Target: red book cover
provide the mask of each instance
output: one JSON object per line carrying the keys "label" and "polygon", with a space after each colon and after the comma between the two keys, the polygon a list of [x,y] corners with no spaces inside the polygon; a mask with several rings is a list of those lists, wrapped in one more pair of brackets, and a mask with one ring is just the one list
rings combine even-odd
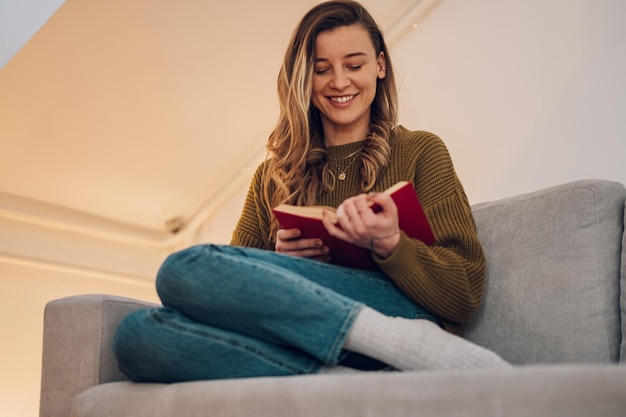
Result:
{"label": "red book cover", "polygon": [[[322,209],[330,210],[332,218],[336,209],[330,207],[312,206],[304,207],[282,204],[273,209],[274,214],[283,229],[290,229],[295,228],[300,229],[303,238],[320,238],[330,250],[331,263],[339,265],[362,269],[377,269],[376,264],[373,260],[369,249],[362,248],[332,236],[327,232],[322,221]],[[434,243],[435,239],[420,202],[412,184],[407,181],[401,181],[383,192],[390,194],[397,207],[399,220],[399,226],[409,237],[418,239],[428,245]],[[371,208],[376,212],[380,210],[380,206],[375,205]]]}

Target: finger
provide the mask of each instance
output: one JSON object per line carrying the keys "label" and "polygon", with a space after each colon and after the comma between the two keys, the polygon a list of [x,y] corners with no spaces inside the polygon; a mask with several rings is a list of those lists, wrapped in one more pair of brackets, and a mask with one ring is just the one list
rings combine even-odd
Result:
{"label": "finger", "polygon": [[351,201],[353,205],[356,212],[360,214],[367,213],[365,212],[371,211],[370,208],[371,203],[370,200],[369,196],[366,194],[361,194],[359,195],[354,197]]}
{"label": "finger", "polygon": [[362,235],[367,232],[367,227],[365,223],[365,220],[360,213],[356,212],[352,216],[346,217],[338,218],[341,228],[335,234],[335,236],[349,241],[353,241],[358,238]]}
{"label": "finger", "polygon": [[324,245],[321,239],[294,239],[292,240],[279,240],[276,244],[276,251],[282,253],[288,254],[296,256],[307,257],[326,254],[328,250]]}
{"label": "finger", "polygon": [[347,209],[342,212],[343,213],[337,215],[337,220],[340,230],[349,233],[353,230],[355,223],[359,221],[359,217],[358,212],[354,209],[349,210]]}
{"label": "finger", "polygon": [[[322,213],[322,221],[325,227],[329,232],[334,228],[336,228],[336,226],[327,210],[323,210]],[[336,218],[338,216],[337,212],[336,214]]]}
{"label": "finger", "polygon": [[326,211],[322,211],[322,220],[325,227],[329,234],[334,237],[340,238],[345,240],[347,235],[345,227],[349,227],[349,220],[345,220],[347,216],[342,212],[341,217],[339,212],[336,213],[336,218],[337,224],[332,222],[330,214]]}
{"label": "finger", "polygon": [[323,240],[316,238],[310,238],[308,239],[297,239],[285,242],[285,248],[290,251],[299,251],[314,250],[318,250],[324,247]]}
{"label": "finger", "polygon": [[376,210],[379,212],[381,211],[383,212],[387,212],[392,214],[396,212],[397,210],[395,203],[392,198],[388,194],[382,193],[374,193],[369,196],[369,200],[376,205],[380,206],[380,210]]}
{"label": "finger", "polygon": [[298,229],[279,229],[277,233],[277,240],[281,240],[285,241],[299,238],[302,232]]}
{"label": "finger", "polygon": [[361,194],[361,195],[347,199],[337,208],[337,218],[341,227],[347,230],[351,230],[353,225],[357,227],[362,223],[361,214],[366,212],[367,206],[366,194]]}
{"label": "finger", "polygon": [[300,250],[288,252],[287,253],[294,256],[310,258],[322,258],[328,256],[329,250],[327,246],[323,246],[318,248],[308,248]]}
{"label": "finger", "polygon": [[352,217],[358,214],[358,210],[354,203],[353,199],[348,199],[339,205],[337,209],[337,217],[338,219],[342,218],[347,219]]}

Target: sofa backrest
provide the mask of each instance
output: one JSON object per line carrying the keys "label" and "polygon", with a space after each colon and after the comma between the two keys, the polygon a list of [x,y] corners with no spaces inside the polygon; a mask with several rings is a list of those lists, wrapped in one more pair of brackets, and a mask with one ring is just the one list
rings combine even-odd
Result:
{"label": "sofa backrest", "polygon": [[621,269],[621,278],[620,282],[621,292],[620,299],[621,321],[621,327],[622,331],[621,338],[620,363],[626,363],[626,201],[624,207],[624,230],[622,242]]}
{"label": "sofa backrest", "polygon": [[514,364],[557,363],[606,363],[619,361],[622,340],[622,319],[626,320],[626,295],[620,294],[621,280],[625,280],[622,268],[622,242],[624,238],[624,205],[626,190],[620,183],[601,180],[584,180],[565,184],[502,200],[472,206],[487,262],[486,285],[483,304],[466,330],[465,336],[470,340],[494,350]]}

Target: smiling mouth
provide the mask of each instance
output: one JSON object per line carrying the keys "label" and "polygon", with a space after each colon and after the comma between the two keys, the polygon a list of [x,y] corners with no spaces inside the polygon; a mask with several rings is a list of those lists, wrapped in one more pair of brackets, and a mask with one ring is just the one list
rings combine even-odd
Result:
{"label": "smiling mouth", "polygon": [[344,103],[348,102],[358,95],[356,94],[352,95],[342,96],[335,96],[329,97],[330,100],[337,103]]}

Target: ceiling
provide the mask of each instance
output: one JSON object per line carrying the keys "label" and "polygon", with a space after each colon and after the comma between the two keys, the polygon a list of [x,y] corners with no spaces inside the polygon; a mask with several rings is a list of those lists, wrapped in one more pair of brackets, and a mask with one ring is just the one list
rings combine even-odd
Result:
{"label": "ceiling", "polygon": [[[67,0],[0,72],[0,214],[36,217],[80,218],[87,222],[113,225],[161,237],[219,208],[220,203],[247,185],[254,169],[263,156],[264,146],[277,115],[275,80],[289,37],[298,20],[317,1],[297,0],[276,0],[239,2],[140,0],[113,0],[105,1]],[[363,2],[386,30],[388,40],[400,37],[419,7],[431,2],[415,0],[369,0]]]}

